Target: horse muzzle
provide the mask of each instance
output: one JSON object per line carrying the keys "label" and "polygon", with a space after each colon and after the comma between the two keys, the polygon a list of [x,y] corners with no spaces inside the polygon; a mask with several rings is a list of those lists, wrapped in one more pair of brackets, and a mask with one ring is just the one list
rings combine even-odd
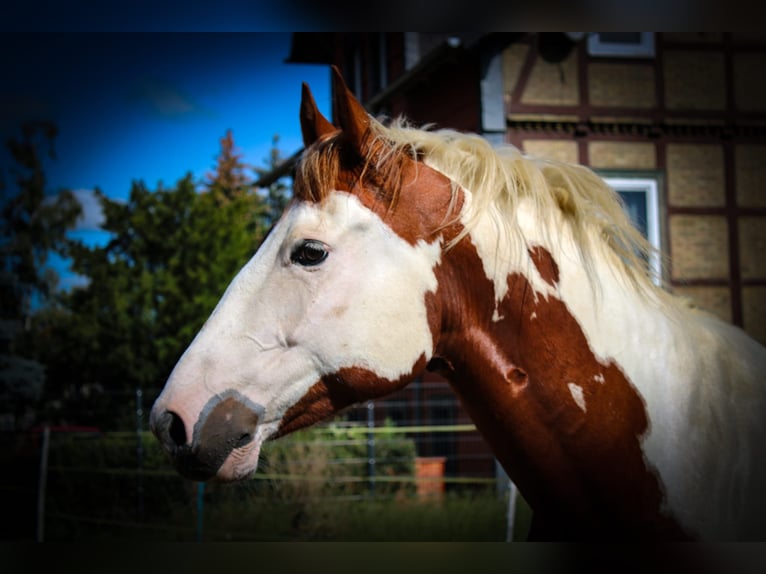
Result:
{"label": "horse muzzle", "polygon": [[254,403],[236,391],[231,390],[213,396],[199,413],[197,420],[192,423],[181,408],[174,409],[172,402],[164,405],[159,399],[152,409],[150,417],[150,427],[178,472],[186,478],[197,481],[205,481],[215,477],[233,451],[245,449],[254,441],[258,424],[263,415],[264,408]]}

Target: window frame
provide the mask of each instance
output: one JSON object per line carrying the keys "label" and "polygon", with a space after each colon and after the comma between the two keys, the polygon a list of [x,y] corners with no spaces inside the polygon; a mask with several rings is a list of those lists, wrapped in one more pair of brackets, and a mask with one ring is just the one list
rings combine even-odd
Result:
{"label": "window frame", "polygon": [[654,32],[638,32],[640,39],[638,43],[629,43],[602,41],[600,37],[600,32],[588,33],[587,42],[588,55],[596,57],[617,57],[640,58],[653,58],[655,54]]}
{"label": "window frame", "polygon": [[650,254],[649,264],[653,272],[653,278],[656,283],[661,283],[663,276],[662,255],[663,251],[662,244],[662,233],[660,207],[660,181],[658,177],[647,174],[634,176],[622,174],[615,174],[601,173],[600,175],[610,188],[619,194],[623,192],[631,193],[644,192],[646,200],[646,238],[656,251]]}

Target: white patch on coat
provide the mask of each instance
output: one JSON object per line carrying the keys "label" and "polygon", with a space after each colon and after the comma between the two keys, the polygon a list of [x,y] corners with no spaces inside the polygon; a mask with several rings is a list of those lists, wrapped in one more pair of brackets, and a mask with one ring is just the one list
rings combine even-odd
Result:
{"label": "white patch on coat", "polygon": [[593,380],[601,384],[603,384],[605,381],[605,377],[604,379],[603,373],[599,373],[596,375],[594,375]]}
{"label": "white patch on coat", "polygon": [[569,382],[568,386],[570,393],[574,401],[583,412],[587,412],[587,408],[582,387],[574,383]]}
{"label": "white patch on coat", "polygon": [[[506,226],[493,221],[493,213],[478,214],[478,223],[474,225],[469,224],[472,217],[471,206],[472,197],[470,191],[464,190],[463,195],[464,200],[461,215],[461,222],[470,227],[469,237],[479,256],[486,276],[494,285],[496,306],[501,303],[508,291],[508,276],[512,273],[522,273],[533,288],[531,295],[536,302],[539,295],[546,297],[557,295],[557,289],[542,278],[527,250],[530,245],[546,245],[544,241],[529,237],[527,244],[522,244],[521,234],[517,234],[523,220],[531,220],[527,201],[520,201],[516,211],[516,216],[519,221],[519,226]],[[498,237],[499,232],[502,236]]]}
{"label": "white patch on coat", "polygon": [[[333,192],[322,204],[297,203],[287,211],[255,255],[232,281],[213,313],[179,361],[157,402],[165,408],[184,415],[186,427],[191,428],[203,406],[214,395],[233,388],[266,410],[261,422],[274,432],[285,412],[306,394],[321,377],[348,366],[370,370],[383,379],[395,380],[409,373],[422,355],[429,360],[433,353],[433,338],[428,322],[425,296],[438,288],[434,268],[441,259],[441,239],[410,245],[355,197],[345,192]],[[305,239],[319,240],[328,246],[329,256],[317,267],[303,267],[290,261],[292,250]]]}

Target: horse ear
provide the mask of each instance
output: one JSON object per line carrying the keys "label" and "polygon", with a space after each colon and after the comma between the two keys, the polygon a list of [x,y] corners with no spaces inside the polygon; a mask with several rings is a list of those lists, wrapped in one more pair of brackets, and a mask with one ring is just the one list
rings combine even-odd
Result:
{"label": "horse ear", "polygon": [[300,121],[304,146],[308,147],[322,136],[331,133],[338,131],[321,113],[318,108],[311,92],[307,84],[303,82],[302,89],[302,96],[300,110]]}
{"label": "horse ear", "polygon": [[347,87],[338,68],[332,65],[333,89],[335,96],[335,104],[334,113],[336,121],[347,139],[356,146],[358,150],[362,151],[363,144],[370,127],[370,117],[362,105]]}

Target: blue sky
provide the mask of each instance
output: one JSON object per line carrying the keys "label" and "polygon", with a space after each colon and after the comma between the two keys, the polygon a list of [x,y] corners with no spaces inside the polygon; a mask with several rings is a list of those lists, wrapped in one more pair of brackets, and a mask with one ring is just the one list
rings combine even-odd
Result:
{"label": "blue sky", "polygon": [[[24,120],[36,118],[52,119],[60,129],[55,145],[57,158],[46,166],[50,194],[64,188],[75,190],[87,201],[87,191],[97,187],[113,198],[127,199],[132,180],[143,180],[152,190],[160,181],[169,186],[190,171],[198,180],[213,168],[219,148],[219,138],[232,128],[235,142],[249,164],[263,166],[274,134],[280,134],[280,150],[287,156],[302,147],[298,114],[302,81],[308,82],[321,110],[330,117],[329,68],[324,65],[284,64],[290,49],[290,33],[158,33],[135,34],[88,34],[0,35],[0,47],[4,69],[0,92],[0,133],[3,143]],[[84,221],[80,236],[97,240],[92,221]],[[7,165],[8,158],[3,147],[0,166]]]}

